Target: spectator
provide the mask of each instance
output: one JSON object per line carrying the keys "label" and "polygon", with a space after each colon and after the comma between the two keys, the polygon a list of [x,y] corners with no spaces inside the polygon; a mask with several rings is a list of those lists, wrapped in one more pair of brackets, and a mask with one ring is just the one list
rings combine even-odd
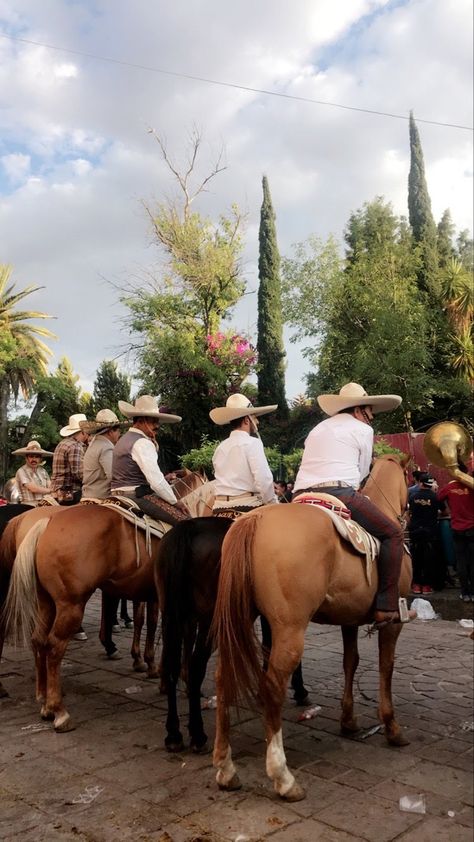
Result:
{"label": "spectator", "polygon": [[19,498],[19,502],[30,504],[34,506],[38,504],[51,489],[50,479],[46,471],[43,466],[44,462],[44,457],[51,457],[53,454],[49,451],[43,450],[38,441],[32,440],[24,447],[13,451],[13,455],[25,456],[25,464],[17,470],[15,477],[15,482],[18,490]]}
{"label": "spectator", "polygon": [[416,594],[433,594],[433,582],[436,575],[435,564],[437,541],[437,525],[438,511],[445,506],[438,501],[435,493],[432,489],[433,479],[426,473],[421,473],[418,480],[418,490],[414,489],[409,500],[409,511],[410,515],[409,530],[413,567],[413,577],[412,592]]}
{"label": "spectator", "polygon": [[280,480],[276,480],[274,483],[274,490],[279,503],[290,503],[292,499],[292,495],[290,491],[288,491],[288,485],[286,481]]}
{"label": "spectator", "polygon": [[[451,513],[451,523],[456,557],[457,571],[460,580],[461,592],[460,598],[465,602],[474,601],[474,490],[456,479],[444,486],[438,493],[438,500],[443,501],[447,499]],[[467,474],[467,467],[459,461],[459,468]]]}

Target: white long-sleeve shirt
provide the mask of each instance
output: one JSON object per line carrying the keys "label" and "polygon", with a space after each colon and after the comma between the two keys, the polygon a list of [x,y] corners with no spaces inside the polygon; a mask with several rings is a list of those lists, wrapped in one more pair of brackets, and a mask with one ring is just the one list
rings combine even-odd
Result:
{"label": "white long-sleeve shirt", "polygon": [[216,496],[221,495],[236,496],[245,492],[259,493],[264,504],[277,502],[273,486],[273,478],[266,458],[261,440],[241,430],[233,430],[228,438],[221,442],[214,453],[213,462],[215,479],[214,492]]}
{"label": "white long-sleeve shirt", "polygon": [[306,439],[302,462],[295,481],[294,491],[309,488],[313,485],[328,482],[343,481],[357,490],[362,481],[369,473],[372,456],[374,433],[370,426],[356,419],[350,413],[342,413],[328,418],[315,426]]}

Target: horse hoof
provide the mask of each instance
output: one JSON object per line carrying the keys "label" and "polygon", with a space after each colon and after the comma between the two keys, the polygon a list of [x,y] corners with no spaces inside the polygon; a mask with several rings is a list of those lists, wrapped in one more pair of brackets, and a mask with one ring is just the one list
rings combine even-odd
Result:
{"label": "horse hoof", "polygon": [[239,778],[237,774],[234,774],[228,783],[225,784],[218,782],[219,789],[226,791],[232,791],[240,789],[242,785]]}
{"label": "horse hoof", "polygon": [[65,714],[64,716],[58,717],[54,724],[54,728],[55,732],[60,733],[65,733],[76,729],[71,719],[69,714]]}
{"label": "horse hoof", "polygon": [[123,657],[120,653],[118,649],[117,649],[112,652],[108,653],[106,653],[106,656],[108,660],[119,660]]}
{"label": "horse hoof", "polygon": [[154,680],[156,680],[160,678],[160,676],[159,672],[157,668],[150,669],[148,669],[147,675],[147,679]]}
{"label": "horse hoof", "polygon": [[147,671],[147,665],[142,661],[137,661],[133,663],[133,670],[137,672],[143,673]]}
{"label": "horse hoof", "polygon": [[402,747],[410,745],[410,740],[401,732],[391,735],[386,734],[386,738],[389,745],[397,747]]}
{"label": "horse hoof", "polygon": [[341,722],[340,731],[342,736],[348,736],[348,737],[352,736],[360,730],[359,726],[356,719],[342,723]]}
{"label": "horse hoof", "polygon": [[9,697],[8,691],[7,691],[0,682],[0,698],[5,698]]}
{"label": "horse hoof", "polygon": [[198,754],[204,754],[208,753],[209,749],[207,736],[202,743],[191,743],[191,748],[193,753]]}
{"label": "horse hoof", "polygon": [[311,700],[308,692],[306,692],[305,695],[300,696],[294,695],[294,700],[296,704],[296,706],[305,706],[309,704]]}
{"label": "horse hoof", "polygon": [[169,743],[165,741],[165,746],[166,750],[170,753],[179,753],[185,751],[185,746],[183,740],[175,742],[169,742]]}
{"label": "horse hoof", "polygon": [[304,799],[306,796],[305,790],[295,781],[289,791],[281,796],[285,801],[292,802],[296,802]]}
{"label": "horse hoof", "polygon": [[41,710],[41,719],[45,721],[51,721],[55,719],[55,715],[53,711],[50,711],[43,707]]}

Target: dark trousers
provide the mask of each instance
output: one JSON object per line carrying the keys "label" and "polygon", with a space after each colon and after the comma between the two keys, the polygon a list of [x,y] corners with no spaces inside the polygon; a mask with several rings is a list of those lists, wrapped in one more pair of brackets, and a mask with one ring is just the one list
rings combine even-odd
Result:
{"label": "dark trousers", "polygon": [[435,530],[421,527],[410,531],[410,544],[413,566],[413,583],[421,586],[426,585],[432,586],[439,583],[434,581],[435,572],[434,563],[436,540]]}
{"label": "dark trousers", "polygon": [[463,596],[470,595],[474,596],[474,527],[463,531],[453,530],[453,537],[456,556],[457,572],[460,581],[461,591]]}
{"label": "dark trousers", "polygon": [[128,492],[123,495],[134,500],[143,512],[154,519],[159,520],[175,525],[183,520],[187,520],[188,516],[183,512],[167,502],[152,493],[144,495]]}
{"label": "dark trousers", "polygon": [[376,608],[382,611],[398,611],[399,581],[403,556],[403,532],[401,526],[384,515],[367,497],[351,488],[332,487],[318,488],[318,491],[328,493],[340,499],[351,512],[352,518],[371,534],[381,541],[380,551],[377,561],[379,584],[376,599]]}

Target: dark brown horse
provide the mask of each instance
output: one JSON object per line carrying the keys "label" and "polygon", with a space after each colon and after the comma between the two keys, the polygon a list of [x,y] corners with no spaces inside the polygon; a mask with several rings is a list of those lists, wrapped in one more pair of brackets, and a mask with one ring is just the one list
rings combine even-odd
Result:
{"label": "dark brown horse", "polygon": [[[232,789],[240,785],[232,758],[229,740],[229,707],[243,698],[263,702],[267,748],[266,770],[280,796],[290,801],[302,799],[305,793],[287,767],[283,744],[281,710],[289,675],[303,655],[305,629],[310,621],[340,625],[343,633],[345,683],[342,707],[341,729],[343,733],[356,731],[357,725],[353,711],[353,677],[358,664],[357,634],[359,626],[372,621],[377,584],[375,569],[369,582],[362,558],[340,538],[331,520],[313,505],[267,506],[242,517],[231,527],[223,543],[220,580],[213,625],[218,651],[218,667],[216,676],[217,710],[214,763],[217,768],[217,782],[221,788]],[[403,466],[393,456],[376,459],[364,492],[389,517],[397,521],[406,508],[407,490]],[[385,725],[386,738],[391,745],[399,746],[407,743],[395,719],[391,693],[395,648],[402,625],[389,624],[379,630],[380,719]],[[254,633],[254,621],[258,613],[264,614],[272,627],[272,646],[268,670],[262,670],[259,645]],[[411,559],[405,555],[399,584],[401,595],[408,593],[411,580]]]}
{"label": "dark brown horse", "polygon": [[[114,510],[92,505],[63,508],[51,518],[41,518],[29,531],[20,546],[14,562],[4,615],[6,634],[27,644],[31,638],[36,664],[36,696],[42,703],[41,716],[53,720],[56,731],[71,730],[70,716],[63,704],[60,676],[60,665],[70,639],[81,625],[86,603],[97,587],[110,595],[143,602],[157,599],[153,573],[153,562],[160,541],[153,537],[148,545],[144,534]],[[155,631],[148,623],[145,659],[149,666],[154,662]]]}
{"label": "dark brown horse", "polygon": [[[189,700],[189,714],[188,725],[191,748],[196,751],[203,751],[207,742],[201,711],[201,689],[212,648],[209,635],[216,600],[222,543],[232,523],[228,518],[202,517],[180,523],[164,536],[160,543],[155,564],[155,575],[162,618],[162,679],[168,694],[167,734],[165,744],[169,751],[181,751],[184,747],[177,709],[176,689],[183,663],[187,677],[187,688]],[[302,704],[308,700],[308,694],[303,682],[300,664],[293,673],[291,681],[296,702]],[[263,643],[267,651],[271,648],[270,629],[262,617]]]}

